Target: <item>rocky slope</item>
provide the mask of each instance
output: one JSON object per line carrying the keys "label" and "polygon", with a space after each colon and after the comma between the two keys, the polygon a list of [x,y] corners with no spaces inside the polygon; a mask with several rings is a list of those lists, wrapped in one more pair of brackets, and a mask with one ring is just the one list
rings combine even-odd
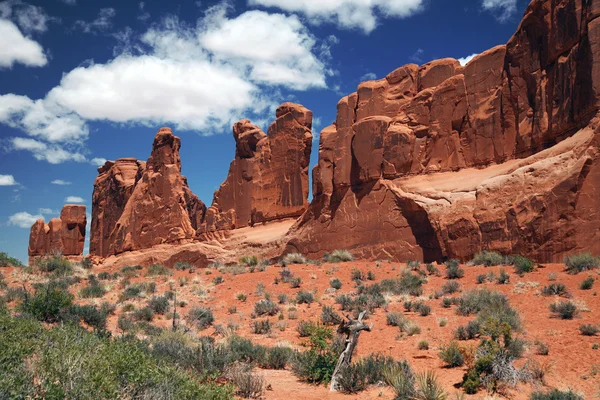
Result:
{"label": "rocky slope", "polygon": [[47,225],[43,219],[38,219],[31,228],[28,252],[30,266],[34,263],[35,259],[48,254],[61,252],[64,255],[71,258],[83,255],[87,219],[86,216],[86,207],[81,205],[72,205],[66,204],[61,211],[60,218],[52,218]]}
{"label": "rocky slope", "polygon": [[[529,6],[517,31],[507,44],[484,52],[463,67],[454,59],[437,60],[419,67],[413,64],[401,67],[383,79],[360,84],[356,92],[339,100],[337,120],[321,133],[318,164],[313,171],[313,203],[289,234],[288,250],[316,256],[337,247],[349,248],[366,258],[420,259],[428,261],[452,257],[466,259],[484,248],[510,253],[522,253],[542,261],[558,260],[567,252],[578,250],[600,250],[598,242],[600,221],[595,211],[599,205],[595,193],[600,184],[598,168],[598,143],[594,124],[588,126],[598,111],[597,98],[600,88],[600,3],[577,0],[533,0]],[[568,144],[560,143],[571,137]]]}

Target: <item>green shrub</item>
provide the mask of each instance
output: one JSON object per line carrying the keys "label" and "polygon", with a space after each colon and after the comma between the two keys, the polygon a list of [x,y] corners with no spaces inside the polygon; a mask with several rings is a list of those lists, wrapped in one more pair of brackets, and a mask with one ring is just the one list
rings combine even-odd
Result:
{"label": "green shrub", "polygon": [[464,357],[457,342],[452,341],[448,346],[442,347],[439,356],[445,363],[450,368],[462,366],[464,363]]}
{"label": "green shrub", "polygon": [[451,281],[446,283],[442,286],[441,291],[444,294],[450,294],[455,293],[460,291],[460,284],[455,281]]}
{"label": "green shrub", "polygon": [[508,284],[510,280],[510,276],[503,268],[497,278],[497,283],[500,284]]}
{"label": "green shrub", "polygon": [[323,324],[328,325],[339,325],[343,320],[342,316],[341,316],[336,312],[335,312],[331,306],[324,305],[322,308],[321,320]]}
{"label": "green shrub", "polygon": [[595,257],[590,253],[581,253],[574,255],[569,255],[565,257],[564,262],[567,268],[567,272],[572,274],[576,274],[580,272],[597,268],[600,264],[600,260],[596,257]]}
{"label": "green shrub", "polygon": [[217,277],[213,278],[212,283],[215,285],[223,284],[224,280],[222,276],[215,276]]}
{"label": "green shrub", "polygon": [[364,281],[366,278],[365,274],[360,270],[355,267],[354,267],[351,272],[351,279],[354,281]]}
{"label": "green shrub", "polygon": [[255,303],[254,310],[254,314],[257,316],[261,316],[266,315],[273,316],[280,312],[280,308],[275,303],[270,300],[263,299]]}
{"label": "green shrub", "polygon": [[314,297],[312,293],[310,292],[301,290],[297,293],[296,300],[298,304],[310,304],[314,301]]}
{"label": "green shrub", "polygon": [[239,263],[248,267],[254,266],[258,265],[258,258],[255,256],[244,256],[239,259]]}
{"label": "green shrub", "polygon": [[89,285],[85,287],[80,290],[79,295],[82,298],[100,298],[104,296],[107,292],[103,285],[96,281],[92,281]]}
{"label": "green shrub", "polygon": [[549,354],[549,349],[548,345],[542,342],[537,341],[535,342],[536,346],[536,354],[540,355],[544,355],[544,356]]}
{"label": "green shrub", "polygon": [[167,276],[172,274],[172,271],[168,268],[164,266],[157,264],[153,264],[148,268],[146,276]]}
{"label": "green shrub", "polygon": [[463,269],[459,267],[458,263],[448,261],[447,263],[447,267],[446,274],[447,279],[459,279],[463,277],[464,275],[464,271]]}
{"label": "green shrub", "polygon": [[247,295],[244,293],[239,293],[236,295],[236,299],[240,301],[245,302],[247,299]]}
{"label": "green shrub", "polygon": [[144,307],[134,311],[133,316],[135,320],[142,321],[150,322],[153,320],[154,316],[154,311],[149,307]]}
{"label": "green shrub", "polygon": [[10,266],[17,267],[24,267],[24,265],[17,259],[13,257],[9,256],[9,254],[5,252],[0,252],[0,267],[6,267]]}
{"label": "green shrub", "polygon": [[278,296],[278,300],[279,304],[287,304],[288,302],[288,298],[287,294],[283,293],[280,293]]}
{"label": "green shrub", "polygon": [[267,319],[263,320],[254,321],[251,323],[251,327],[254,334],[267,334],[271,332],[272,325],[270,321]]}
{"label": "green shrub", "polygon": [[561,391],[557,389],[552,390],[547,392],[540,392],[538,391],[531,394],[530,400],[584,400],[584,397],[583,397],[569,389],[568,391]]}
{"label": "green shrub", "polygon": [[483,265],[487,267],[492,266],[504,265],[505,261],[504,257],[500,254],[496,252],[485,250],[475,255],[475,256],[471,262],[474,265]]}
{"label": "green shrub", "polygon": [[415,296],[420,296],[423,292],[423,288],[422,286],[424,282],[422,278],[409,272],[404,272],[399,279],[384,279],[379,283],[371,286],[377,287],[380,292],[384,293],[388,292],[397,295],[403,295],[407,294]]}
{"label": "green shrub", "polygon": [[387,325],[398,327],[402,326],[406,321],[406,319],[403,314],[396,312],[390,312],[386,313],[386,319]]}
{"label": "green shrub", "polygon": [[299,288],[301,285],[302,281],[301,277],[293,277],[295,278],[291,278],[287,281],[289,282],[291,288]]}
{"label": "green shrub", "polygon": [[353,364],[348,366],[344,366],[340,369],[337,381],[337,389],[343,393],[348,394],[354,394],[363,391],[367,386],[367,371],[357,364]]}
{"label": "green shrub", "polygon": [[190,271],[195,268],[190,264],[186,262],[176,262],[174,265],[174,269],[180,271],[190,270]]}
{"label": "green shrub", "polygon": [[600,330],[596,325],[587,324],[583,324],[581,325],[580,325],[579,329],[582,335],[589,336],[595,336]]}
{"label": "green shrub", "polygon": [[98,274],[98,278],[102,280],[108,280],[112,279],[112,275],[110,273],[106,272],[101,272],[99,273]]}
{"label": "green shrub", "polygon": [[338,290],[342,287],[342,282],[337,278],[334,278],[330,279],[330,286],[335,289]]}
{"label": "green shrub", "polygon": [[36,289],[35,293],[24,301],[21,305],[21,311],[31,315],[39,321],[48,322],[50,323],[59,321],[65,312],[71,305],[73,301],[73,296],[65,290],[58,288],[51,284],[48,284],[43,287]]}
{"label": "green shrub", "polygon": [[476,279],[476,283],[478,284],[482,284],[486,282],[487,278],[486,274],[479,274],[481,275],[477,275]]}
{"label": "green shrub", "polygon": [[503,294],[495,292],[491,292],[486,289],[481,289],[477,290],[471,291],[462,294],[457,309],[457,313],[464,316],[476,314],[478,322],[484,322],[491,318],[496,319],[502,322],[506,322],[511,328],[518,331],[521,327],[520,317],[517,311],[511,308],[509,302]]}
{"label": "green shrub", "polygon": [[98,331],[104,331],[106,328],[107,317],[107,313],[100,310],[96,307],[91,305],[72,305],[69,309],[69,314],[75,315],[79,317],[87,324],[91,327]]}
{"label": "green shrub", "polygon": [[59,253],[47,256],[36,259],[36,263],[35,266],[42,272],[51,272],[57,276],[64,276],[72,274],[73,270],[72,265],[68,259],[64,257]]}
{"label": "green shrub", "polygon": [[435,373],[431,371],[426,371],[416,375],[416,392],[413,398],[415,400],[446,400],[447,396],[442,386],[438,381]]}
{"label": "green shrub", "polygon": [[580,284],[580,289],[583,290],[590,290],[593,286],[594,282],[594,278],[590,276],[587,277],[587,278],[583,280]]}
{"label": "green shrub", "polygon": [[296,264],[306,264],[307,262],[306,258],[301,254],[299,253],[289,253],[284,256],[282,260],[282,263],[285,267],[285,265]]}
{"label": "green shrub", "polygon": [[535,262],[523,256],[518,255],[512,257],[512,263],[515,269],[515,271],[518,275],[522,276],[526,273],[534,272],[535,268]]}
{"label": "green shrub", "polygon": [[561,283],[551,283],[551,284],[544,286],[541,291],[541,294],[545,296],[555,296],[553,295],[569,297],[570,295],[567,289],[566,285],[565,285]]}
{"label": "green shrub", "polygon": [[387,366],[383,371],[384,381],[392,388],[395,393],[395,399],[413,399],[415,395],[415,378],[411,368],[407,363],[399,363],[395,365]]}
{"label": "green shrub", "polygon": [[569,301],[562,301],[557,303],[552,303],[550,306],[550,310],[555,317],[562,319],[573,319],[575,315],[576,315],[578,311],[577,306],[573,302]]}
{"label": "green shrub", "polygon": [[156,314],[165,314],[169,309],[169,305],[170,307],[169,301],[166,297],[162,296],[153,296],[148,302],[148,307],[153,310]]}
{"label": "green shrub", "polygon": [[429,274],[432,275],[437,275],[439,274],[439,270],[431,263],[427,263],[426,265],[426,269]]}
{"label": "green shrub", "polygon": [[422,316],[428,316],[431,312],[431,308],[429,305],[422,303],[417,307],[416,311]]}
{"label": "green shrub", "polygon": [[353,255],[348,251],[346,250],[335,250],[325,258],[326,262],[334,263],[341,262],[346,262],[353,261],[354,259]]}
{"label": "green shrub", "polygon": [[214,316],[212,310],[208,308],[202,307],[194,307],[189,311],[188,316],[188,320],[202,330],[207,328],[214,323]]}
{"label": "green shrub", "polygon": [[261,362],[261,367],[269,369],[277,369],[275,370],[285,369],[285,368],[293,356],[293,352],[291,348],[282,346],[275,346],[277,347],[272,347],[267,350],[266,360],[262,364]]}
{"label": "green shrub", "polygon": [[428,341],[424,340],[420,340],[418,344],[418,349],[421,350],[427,350],[429,349],[429,345]]}

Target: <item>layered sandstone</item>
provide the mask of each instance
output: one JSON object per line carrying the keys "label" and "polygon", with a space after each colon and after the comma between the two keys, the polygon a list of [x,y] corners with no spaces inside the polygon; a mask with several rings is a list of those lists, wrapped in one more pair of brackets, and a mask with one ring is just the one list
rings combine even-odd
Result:
{"label": "layered sandstone", "polygon": [[509,253],[522,253],[542,261],[556,261],[569,252],[584,249],[598,251],[600,216],[593,211],[598,204],[594,193],[600,186],[595,125],[588,126],[598,111],[597,99],[600,88],[600,2],[576,0],[533,0],[529,6],[517,31],[506,45],[496,47],[477,56],[464,67],[452,59],[437,60],[420,67],[412,64],[401,67],[383,79],[360,84],[357,91],[339,101],[336,122],[321,132],[318,164],[313,171],[313,202],[289,235],[288,251],[299,251],[314,257],[338,247],[350,248],[361,257],[374,258],[441,260],[447,257],[466,259],[484,248]]}
{"label": "layered sandstone", "polygon": [[84,245],[87,219],[86,216],[86,207],[82,205],[65,205],[62,210],[59,218],[52,218],[47,225],[43,219],[38,219],[31,228],[29,241],[28,254],[30,258],[30,264],[32,264],[36,258],[56,253],[60,253],[65,256],[82,256]]}
{"label": "layered sandstone", "polygon": [[179,154],[180,139],[174,135],[169,128],[161,128],[156,135],[153,143],[151,156],[146,163],[131,159],[119,159],[115,163],[109,162],[99,169],[99,175],[95,182],[93,200],[91,254],[104,257],[128,251],[144,249],[164,243],[179,244],[192,239],[197,228],[204,218],[205,206],[189,189],[186,178],[181,174],[181,163]]}
{"label": "layered sandstone", "polygon": [[276,120],[269,126],[268,135],[248,120],[242,120],[233,125],[233,134],[236,144],[235,158],[231,163],[227,178],[215,193],[212,205],[207,210],[204,224],[199,231],[200,236],[204,233],[246,227],[265,222],[300,216],[308,207],[308,170],[312,140],[312,112],[301,105],[290,103],[283,103],[276,111]]}

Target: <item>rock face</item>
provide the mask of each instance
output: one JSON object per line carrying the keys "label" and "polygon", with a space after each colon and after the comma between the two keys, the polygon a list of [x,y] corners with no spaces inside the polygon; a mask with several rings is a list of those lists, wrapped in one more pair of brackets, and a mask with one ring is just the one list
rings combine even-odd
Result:
{"label": "rock face", "polygon": [[205,221],[198,233],[201,235],[205,233],[244,227],[264,222],[299,216],[305,211],[308,205],[308,170],[312,140],[312,112],[300,105],[291,103],[284,103],[276,111],[276,120],[270,125],[267,135],[249,121],[243,120],[234,124],[233,133],[236,143],[236,155],[231,164],[227,178],[215,193],[212,205],[207,209]]}
{"label": "rock face", "polygon": [[81,205],[65,205],[62,210],[59,218],[53,218],[47,225],[43,219],[37,220],[31,228],[30,235],[28,252],[30,259],[30,265],[37,258],[56,252],[60,252],[65,256],[81,256],[83,252],[86,230],[86,207]]}
{"label": "rock face", "polygon": [[463,67],[454,59],[437,60],[422,66],[411,64],[397,69],[383,79],[361,83],[356,92],[339,100],[336,122],[321,132],[318,163],[313,172],[313,202],[290,233],[287,251],[299,251],[310,256],[317,256],[334,248],[345,247],[366,258],[441,260],[450,256],[465,260],[484,248],[508,253],[519,253],[544,261],[558,261],[568,252],[584,249],[600,252],[600,216],[593,209],[599,205],[595,194],[600,186],[596,124],[591,122],[597,112],[600,86],[600,0],[533,0],[529,6],[517,31],[507,44],[485,51]]}
{"label": "rock face", "polygon": [[150,158],[146,163],[131,159],[120,159],[113,163],[109,162],[100,168],[94,187],[92,221],[92,235],[90,249],[91,254],[104,257],[128,251],[143,249],[165,243],[183,243],[192,239],[198,226],[202,223],[206,207],[189,189],[186,178],[181,175],[181,163],[179,154],[180,139],[172,134],[170,128],[161,128],[155,137]]}

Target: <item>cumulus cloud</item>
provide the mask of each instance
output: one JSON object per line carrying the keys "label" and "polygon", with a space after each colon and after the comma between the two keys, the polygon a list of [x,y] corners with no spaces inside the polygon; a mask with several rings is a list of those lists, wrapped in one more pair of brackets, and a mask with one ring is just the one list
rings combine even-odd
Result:
{"label": "cumulus cloud", "polygon": [[145,2],[141,1],[138,6],[140,13],[137,17],[137,19],[141,21],[145,21],[149,19],[151,16],[145,9]]}
{"label": "cumulus cloud", "polygon": [[482,8],[487,11],[491,12],[499,22],[505,22],[516,13],[517,9],[517,0],[482,0]]}
{"label": "cumulus cloud", "polygon": [[377,79],[377,77],[375,73],[369,72],[370,73],[366,73],[362,76],[360,78],[361,81],[373,80]]}
{"label": "cumulus cloud", "polygon": [[30,229],[33,224],[39,219],[43,219],[43,216],[41,214],[33,215],[27,212],[19,212],[10,216],[8,220],[8,225],[17,226],[21,228]]}
{"label": "cumulus cloud", "polygon": [[421,11],[424,6],[424,0],[326,0],[322,1],[308,0],[248,0],[249,4],[254,6],[275,7],[286,11],[304,14],[311,23],[319,24],[325,22],[331,22],[343,29],[360,29],[368,34],[376,28],[379,18],[405,18]]}
{"label": "cumulus cloud", "polygon": [[52,184],[57,185],[71,185],[71,182],[60,179],[56,179],[56,180],[51,181]]}
{"label": "cumulus cloud", "polygon": [[64,199],[65,203],[84,203],[85,201],[84,199],[78,196],[69,196]]}
{"label": "cumulus cloud", "polygon": [[14,186],[19,184],[17,182],[12,175],[4,175],[0,174],[0,186]]}
{"label": "cumulus cloud", "polygon": [[83,162],[87,161],[84,155],[75,150],[68,150],[68,145],[61,146],[59,145],[48,144],[34,139],[28,138],[15,137],[10,139],[10,144],[9,149],[17,151],[27,151],[31,153],[35,159],[48,162],[51,164],[59,164],[68,161]]}
{"label": "cumulus cloud", "polygon": [[81,20],[77,20],[74,25],[75,29],[78,29],[85,33],[96,33],[103,32],[111,28],[113,24],[112,23],[113,18],[116,16],[116,9],[108,7],[110,8],[101,8],[98,15],[94,20],[88,22]]}
{"label": "cumulus cloud", "polygon": [[415,63],[420,64],[424,61],[423,60],[422,58],[424,54],[424,50],[420,48],[418,48],[410,57],[409,55],[409,60]]}
{"label": "cumulus cloud", "polygon": [[97,157],[96,158],[92,158],[90,161],[91,164],[95,166],[99,167],[105,164],[107,160],[105,158],[101,158]]}
{"label": "cumulus cloud", "polygon": [[478,53],[474,53],[468,56],[464,57],[462,57],[457,59],[462,66],[464,66],[470,62],[474,57],[478,55]]}
{"label": "cumulus cloud", "polygon": [[49,208],[41,208],[37,211],[39,211],[39,214],[45,215],[54,214],[58,214],[58,212]]}
{"label": "cumulus cloud", "polygon": [[48,31],[48,22],[59,20],[47,15],[41,7],[31,5],[19,0],[8,0],[0,3],[0,18],[5,19],[9,19],[16,23],[24,32],[28,34],[36,32],[39,33]]}
{"label": "cumulus cloud", "polygon": [[13,22],[4,19],[0,19],[0,68],[10,68],[16,63],[20,63],[27,66],[40,67],[47,64],[47,59],[42,47],[39,43],[24,36],[19,29]]}

